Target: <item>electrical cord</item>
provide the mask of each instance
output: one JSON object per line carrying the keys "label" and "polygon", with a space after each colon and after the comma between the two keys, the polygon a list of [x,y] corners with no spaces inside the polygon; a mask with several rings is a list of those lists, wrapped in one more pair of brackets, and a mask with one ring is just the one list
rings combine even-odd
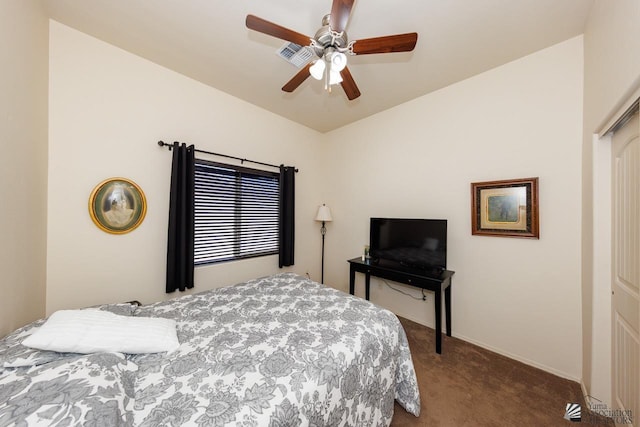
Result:
{"label": "electrical cord", "polygon": [[424,289],[422,289],[422,297],[417,297],[394,287],[389,284],[386,280],[382,280],[384,284],[393,290],[416,300],[426,301],[428,296],[424,293]]}

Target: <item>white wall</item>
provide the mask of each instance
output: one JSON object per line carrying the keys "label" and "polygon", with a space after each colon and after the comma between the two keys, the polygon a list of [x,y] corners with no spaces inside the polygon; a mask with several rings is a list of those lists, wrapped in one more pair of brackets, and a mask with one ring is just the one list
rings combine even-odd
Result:
{"label": "white wall", "polygon": [[[326,283],[348,290],[348,259],[360,255],[364,244],[368,243],[368,221],[371,216],[438,218],[448,219],[448,268],[456,271],[453,281],[453,335],[572,379],[580,379],[581,373],[580,243],[582,99],[583,37],[577,37],[325,135],[326,203],[332,208],[334,220],[328,227]],[[476,236],[470,234],[470,183],[491,180],[521,178],[539,176],[540,240]],[[372,301],[422,324],[433,326],[433,295],[425,304],[390,290],[379,280],[372,280]],[[420,298],[420,290],[397,284],[393,285]],[[363,277],[357,279],[357,294],[363,295]]]}
{"label": "white wall", "polygon": [[0,199],[2,206],[0,213],[0,293],[0,338],[16,328],[44,315],[45,299],[46,250],[47,148],[48,22],[41,2],[31,1],[0,1],[0,146],[2,150],[0,157]]}
{"label": "white wall", "polygon": [[586,393],[607,404],[611,404],[611,291],[609,262],[611,255],[607,232],[611,228],[610,219],[609,155],[608,138],[601,141],[594,137],[618,107],[628,99],[629,94],[640,87],[640,0],[596,0],[585,27],[584,102],[583,167],[583,243],[582,247],[583,295],[582,305],[583,317],[583,363],[582,380]]}
{"label": "white wall", "polygon": [[[180,292],[164,294],[167,226],[171,155],[168,149],[157,147],[157,140],[172,142],[176,140],[195,144],[197,148],[275,164],[295,165],[300,170],[296,178],[296,264],[291,270],[303,274],[308,271],[315,278],[319,278],[320,236],[313,220],[317,207],[321,203],[318,179],[320,171],[318,162],[320,134],[60,24],[50,21],[50,124],[47,313],[63,308],[134,299],[147,302],[178,296]],[[133,232],[122,235],[107,234],[94,225],[88,213],[88,199],[93,188],[104,179],[118,176],[127,177],[137,183],[146,194],[148,209],[144,222]],[[277,255],[205,267],[196,268],[196,292],[278,272]]]}

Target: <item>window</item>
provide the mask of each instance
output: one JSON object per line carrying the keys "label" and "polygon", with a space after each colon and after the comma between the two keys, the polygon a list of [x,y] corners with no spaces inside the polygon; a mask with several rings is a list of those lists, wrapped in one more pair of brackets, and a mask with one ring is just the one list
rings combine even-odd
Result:
{"label": "window", "polygon": [[194,264],[199,265],[252,257],[278,254],[279,188],[279,174],[195,159],[195,213]]}

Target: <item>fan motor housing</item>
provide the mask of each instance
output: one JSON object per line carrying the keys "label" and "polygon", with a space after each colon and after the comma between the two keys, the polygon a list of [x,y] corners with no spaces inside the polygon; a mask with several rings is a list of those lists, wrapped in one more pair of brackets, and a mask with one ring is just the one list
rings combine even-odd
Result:
{"label": "fan motor housing", "polygon": [[320,47],[321,48],[315,47],[316,54],[321,57],[322,57],[324,50],[329,47],[333,47],[337,50],[342,50],[348,47],[348,38],[346,32],[338,33],[332,30],[330,26],[330,15],[324,15],[322,22],[323,26],[317,31],[314,37],[315,40]]}

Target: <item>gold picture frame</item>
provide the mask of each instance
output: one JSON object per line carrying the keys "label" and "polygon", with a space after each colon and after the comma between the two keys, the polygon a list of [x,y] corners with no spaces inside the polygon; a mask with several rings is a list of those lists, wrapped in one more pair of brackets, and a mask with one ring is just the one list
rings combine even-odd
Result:
{"label": "gold picture frame", "polygon": [[471,183],[471,194],[472,204],[471,208],[472,228],[472,235],[502,236],[539,239],[538,177],[530,178]]}
{"label": "gold picture frame", "polygon": [[138,227],[145,218],[147,207],[145,195],[141,188],[134,182],[128,179],[119,177],[105,179],[93,189],[89,199],[89,212],[92,220],[103,231],[113,234],[122,234],[130,232]]}

